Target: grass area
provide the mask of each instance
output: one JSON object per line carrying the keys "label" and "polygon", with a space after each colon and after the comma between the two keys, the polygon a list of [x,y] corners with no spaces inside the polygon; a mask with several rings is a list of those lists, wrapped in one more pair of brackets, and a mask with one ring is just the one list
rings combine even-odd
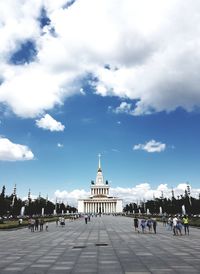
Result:
{"label": "grass area", "polygon": [[[21,228],[27,226],[28,226],[28,219],[23,219],[22,225],[21,223],[19,226],[19,221],[17,220],[4,220],[3,223],[0,224],[0,230],[2,229],[6,229]],[[44,217],[44,222],[55,222],[57,218],[58,217]]]}

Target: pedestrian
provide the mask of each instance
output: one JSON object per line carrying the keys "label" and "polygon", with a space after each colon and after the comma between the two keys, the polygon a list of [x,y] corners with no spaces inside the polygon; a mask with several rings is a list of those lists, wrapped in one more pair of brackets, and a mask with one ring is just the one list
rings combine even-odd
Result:
{"label": "pedestrian", "polygon": [[149,234],[152,230],[152,220],[150,219],[147,220],[147,225],[149,232]]}
{"label": "pedestrian", "polygon": [[156,219],[153,219],[152,226],[153,224],[153,230],[155,234],[157,233],[156,228],[157,230],[157,223]]}
{"label": "pedestrian", "polygon": [[164,228],[165,226],[166,228],[167,221],[167,217],[164,215],[162,218]]}
{"label": "pedestrian", "polygon": [[84,217],[85,219],[85,224],[87,224],[88,218],[87,214],[86,213]]}
{"label": "pedestrian", "polygon": [[35,221],[32,217],[30,221],[31,232],[34,232],[35,222]]}
{"label": "pedestrian", "polygon": [[43,230],[44,221],[42,217],[39,221],[40,231],[44,231]]}
{"label": "pedestrian", "polygon": [[173,223],[172,227],[173,229],[173,235],[176,236],[178,234],[177,229],[177,224],[178,218],[175,216],[177,215],[175,215],[172,221]]}
{"label": "pedestrian", "polygon": [[189,236],[189,220],[187,216],[185,215],[184,214],[183,221],[185,235],[188,234]]}
{"label": "pedestrian", "polygon": [[63,216],[61,219],[61,222],[60,222],[62,229],[65,225],[65,220]]}
{"label": "pedestrian", "polygon": [[28,229],[31,229],[31,218],[29,218],[28,221]]}
{"label": "pedestrian", "polygon": [[45,225],[45,230],[48,231],[48,222],[46,220]]}
{"label": "pedestrian", "polygon": [[177,236],[179,233],[181,237],[182,235],[182,224],[180,218],[178,218],[177,221],[177,226],[176,224],[177,230]]}
{"label": "pedestrian", "polygon": [[173,224],[173,220],[171,216],[168,218],[168,228],[167,229],[171,231],[172,231]]}
{"label": "pedestrian", "polygon": [[37,217],[35,220],[35,232],[37,230],[38,232],[39,220]]}
{"label": "pedestrian", "polygon": [[147,220],[143,219],[141,221],[141,225],[140,223],[142,230],[142,232],[145,233],[146,221]]}
{"label": "pedestrian", "polygon": [[135,216],[134,221],[134,225],[135,231],[138,231],[139,232],[138,228],[139,222],[138,218]]}

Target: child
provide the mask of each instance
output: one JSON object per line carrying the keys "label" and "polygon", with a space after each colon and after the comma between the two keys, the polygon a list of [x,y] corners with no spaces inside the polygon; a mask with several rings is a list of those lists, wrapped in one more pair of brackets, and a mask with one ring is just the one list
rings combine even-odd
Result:
{"label": "child", "polygon": [[48,231],[48,221],[47,223],[46,221],[45,226],[46,231]]}

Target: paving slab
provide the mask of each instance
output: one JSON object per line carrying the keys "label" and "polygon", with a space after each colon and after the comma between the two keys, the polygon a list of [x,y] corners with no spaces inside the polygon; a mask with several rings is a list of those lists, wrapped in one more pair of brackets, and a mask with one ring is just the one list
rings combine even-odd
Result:
{"label": "paving slab", "polygon": [[79,219],[73,222],[67,220],[65,228],[61,228],[54,223],[49,223],[49,231],[38,232],[32,232],[27,228],[9,231],[0,231],[0,274],[14,274],[18,273],[27,274],[74,274],[78,273],[107,274],[156,274],[189,273],[200,273],[200,230],[195,228],[190,228],[190,236],[173,236],[173,233],[161,224],[158,224],[158,229],[157,234],[149,233],[138,233],[133,230],[133,219],[126,217],[109,215],[111,216],[93,217],[86,225],[83,219]]}

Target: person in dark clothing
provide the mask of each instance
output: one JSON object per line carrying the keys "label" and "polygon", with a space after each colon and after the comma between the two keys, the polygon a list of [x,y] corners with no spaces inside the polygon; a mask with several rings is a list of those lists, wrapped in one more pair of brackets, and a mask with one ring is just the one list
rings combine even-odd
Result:
{"label": "person in dark clothing", "polygon": [[157,223],[156,219],[153,219],[153,230],[156,235],[157,230],[156,232],[157,225]]}
{"label": "person in dark clothing", "polygon": [[139,221],[137,217],[135,215],[134,221],[134,225],[135,231],[139,231],[138,230]]}
{"label": "person in dark clothing", "polygon": [[38,232],[39,220],[37,217],[35,220],[35,232],[37,230]]}

